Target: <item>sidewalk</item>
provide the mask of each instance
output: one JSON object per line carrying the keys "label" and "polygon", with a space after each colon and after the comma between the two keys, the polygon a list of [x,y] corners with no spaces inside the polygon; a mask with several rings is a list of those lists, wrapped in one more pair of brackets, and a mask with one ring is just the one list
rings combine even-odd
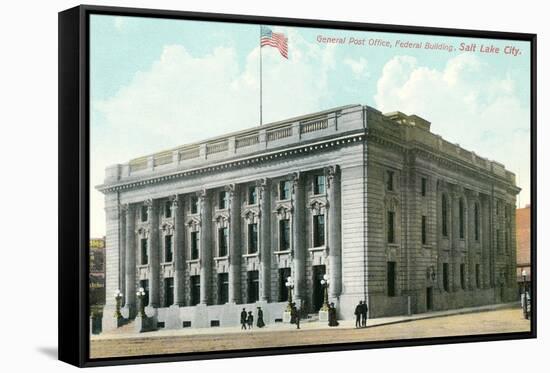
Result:
{"label": "sidewalk", "polygon": [[[119,329],[114,331],[97,335],[92,335],[91,340],[133,339],[134,338],[159,338],[175,336],[209,335],[232,334],[269,333],[284,332],[295,329],[295,325],[289,324],[278,323],[268,325],[262,329],[254,328],[250,330],[241,330],[240,326],[207,328],[169,329],[161,329],[156,331],[144,333],[135,333],[126,329],[124,330]],[[475,313],[512,308],[519,308],[519,302],[514,303],[496,304],[484,306],[432,312],[402,316],[378,318],[368,320],[367,328],[393,324],[410,322],[414,321],[456,315]],[[345,329],[355,329],[355,320],[347,320],[339,321],[340,325],[334,328],[328,326],[326,322],[321,322],[317,321],[311,322],[304,320],[300,325],[301,329],[308,330],[319,330],[332,329],[336,330]]]}

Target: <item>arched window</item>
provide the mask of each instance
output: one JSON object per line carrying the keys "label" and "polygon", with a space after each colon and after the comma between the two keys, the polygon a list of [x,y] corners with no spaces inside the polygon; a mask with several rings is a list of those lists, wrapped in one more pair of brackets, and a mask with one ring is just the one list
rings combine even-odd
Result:
{"label": "arched window", "polygon": [[464,231],[465,231],[464,226],[465,228],[464,219],[465,219],[464,214],[464,203],[463,199],[459,199],[459,235],[460,239],[464,239],[465,234]]}
{"label": "arched window", "polygon": [[444,193],[442,196],[442,221],[441,219],[442,227],[442,235],[444,236],[448,236],[448,202],[447,197]]}
{"label": "arched window", "polygon": [[474,237],[476,241],[479,241],[480,235],[480,217],[479,204],[477,203],[475,203],[474,208]]}

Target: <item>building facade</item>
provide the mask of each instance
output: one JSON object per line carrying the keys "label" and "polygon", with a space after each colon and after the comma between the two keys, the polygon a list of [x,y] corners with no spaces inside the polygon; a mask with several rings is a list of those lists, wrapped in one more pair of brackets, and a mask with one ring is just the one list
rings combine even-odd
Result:
{"label": "building facade", "polygon": [[[146,291],[147,313],[169,328],[224,326],[238,324],[241,309],[254,310],[261,305],[267,323],[281,321],[288,299],[287,278],[293,278],[292,299],[306,312],[317,313],[323,302],[322,276],[328,275],[328,299],[336,304],[339,319],[352,319],[355,306],[362,299],[369,303],[369,318],[511,301],[516,297],[515,202],[518,191],[514,175],[500,164],[481,157],[430,132],[430,123],[420,117],[399,112],[384,114],[368,106],[350,105],[253,128],[107,167],[105,183],[97,188],[105,194],[106,228],[106,294],[123,291],[123,316],[133,318],[136,313],[136,290],[142,286]],[[115,300],[107,296],[106,309],[114,308]],[[104,318],[104,331],[112,327]]]}
{"label": "building facade", "polygon": [[[522,292],[526,289],[530,290],[531,276],[531,209],[530,204],[522,208],[518,208],[516,212],[517,246],[517,279],[519,291]],[[523,271],[525,271],[526,277],[523,277]]]}

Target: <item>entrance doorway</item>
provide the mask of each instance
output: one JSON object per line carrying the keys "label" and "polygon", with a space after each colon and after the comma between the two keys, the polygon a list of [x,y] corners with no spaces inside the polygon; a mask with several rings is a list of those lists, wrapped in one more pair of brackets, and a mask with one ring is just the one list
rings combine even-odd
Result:
{"label": "entrance doorway", "polygon": [[324,291],[323,287],[320,283],[326,273],[326,269],[324,265],[317,266],[313,266],[313,274],[312,278],[313,284],[312,301],[313,311],[317,313],[322,306],[324,301]]}
{"label": "entrance doorway", "polygon": [[429,311],[433,310],[433,289],[432,287],[428,287],[426,290],[426,305],[427,311]]}

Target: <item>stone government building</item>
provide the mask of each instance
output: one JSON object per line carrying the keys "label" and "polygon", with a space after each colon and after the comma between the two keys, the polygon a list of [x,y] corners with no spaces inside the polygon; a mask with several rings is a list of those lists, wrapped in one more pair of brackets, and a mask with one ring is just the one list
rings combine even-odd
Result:
{"label": "stone government building", "polygon": [[[368,300],[370,318],[511,301],[517,299],[516,270],[515,201],[520,189],[515,185],[515,175],[500,164],[477,155],[430,132],[430,123],[421,117],[396,112],[384,114],[368,106],[350,105],[260,126],[107,167],[104,185],[96,187],[105,194],[106,226],[106,312],[115,310],[114,292],[119,288],[123,294],[123,316],[133,318],[136,314],[136,292],[141,286],[147,291],[147,314],[170,328],[238,325],[241,308],[254,311],[261,305],[267,324],[282,320],[288,297],[287,279],[290,275],[296,284],[291,297],[309,313],[317,313],[323,302],[323,290],[320,281],[326,273],[329,277],[328,300],[336,304],[339,319],[351,319],[358,300]],[[108,317],[103,319],[104,331],[115,327]]]}

